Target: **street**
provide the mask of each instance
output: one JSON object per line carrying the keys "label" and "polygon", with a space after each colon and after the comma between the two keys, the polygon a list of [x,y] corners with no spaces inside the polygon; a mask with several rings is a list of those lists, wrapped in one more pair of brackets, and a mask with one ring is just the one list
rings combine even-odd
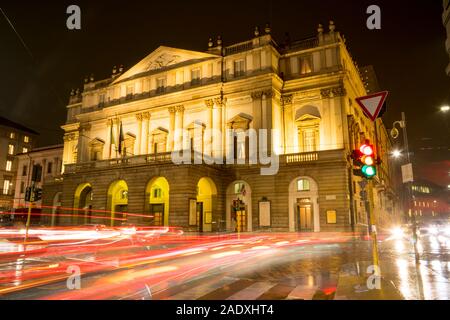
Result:
{"label": "street", "polygon": [[449,255],[450,239],[447,235],[421,235],[418,245],[420,263],[416,264],[413,246],[407,235],[400,237],[387,234],[379,237],[381,277],[381,290],[374,289],[367,285],[367,280],[374,272],[367,269],[371,264],[371,243],[366,236],[338,233],[305,234],[279,233],[212,234],[208,235],[184,234],[178,230],[166,228],[123,228],[109,229],[87,228],[31,229],[29,244],[24,246],[20,239],[22,230],[0,229],[0,299],[34,299],[67,300],[76,299],[207,300],[327,300],[406,299],[447,300],[450,295],[449,277],[450,267]]}

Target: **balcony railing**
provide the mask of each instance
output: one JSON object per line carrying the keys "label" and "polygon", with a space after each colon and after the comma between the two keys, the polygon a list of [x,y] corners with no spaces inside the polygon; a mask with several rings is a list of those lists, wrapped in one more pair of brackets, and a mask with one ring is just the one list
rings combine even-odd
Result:
{"label": "balcony railing", "polygon": [[[105,160],[65,165],[65,173],[75,173],[81,171],[119,167],[139,165],[166,164],[173,163],[171,151],[170,152],[162,153],[136,156],[124,158],[111,159]],[[303,163],[311,163],[319,161],[345,161],[346,158],[344,150],[333,150],[329,151],[322,151],[292,154],[280,155],[279,160],[281,164],[291,165],[295,165]],[[204,159],[208,163],[213,163],[213,159],[200,153],[193,152],[191,155],[191,164],[197,163],[194,160]],[[226,159],[223,159],[223,164],[227,163]],[[246,163],[248,164],[248,159],[246,159]]]}
{"label": "balcony railing", "polygon": [[167,153],[163,153],[146,155],[142,155],[124,158],[110,159],[107,160],[93,161],[82,163],[71,164],[65,165],[65,173],[73,173],[81,171],[85,171],[97,169],[101,169],[115,167],[134,165],[147,164],[151,164],[172,163],[171,151]]}
{"label": "balcony railing", "polygon": [[253,47],[253,41],[248,41],[246,42],[245,42],[230,46],[225,48],[225,55],[230,55],[238,53],[247,51],[252,49]]}

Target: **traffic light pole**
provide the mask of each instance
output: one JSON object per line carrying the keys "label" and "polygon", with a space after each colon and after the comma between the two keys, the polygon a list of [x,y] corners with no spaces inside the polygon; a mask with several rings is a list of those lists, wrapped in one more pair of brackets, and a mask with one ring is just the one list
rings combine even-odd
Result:
{"label": "traffic light pole", "polygon": [[29,227],[31,223],[31,216],[33,204],[34,191],[34,187],[35,183],[33,182],[32,181],[31,190],[31,197],[29,202],[27,220],[26,225],[26,229],[24,241],[26,243],[28,240]]}
{"label": "traffic light pole", "polygon": [[382,275],[381,274],[379,262],[378,243],[377,235],[376,220],[375,213],[373,209],[373,180],[364,178],[360,185],[363,192],[364,198],[365,208],[367,216],[368,222],[368,231],[371,238],[372,244],[372,255],[373,265],[377,267],[376,271],[378,276]]}
{"label": "traffic light pole", "polygon": [[[369,191],[368,193],[369,199],[366,200],[369,217],[369,221],[370,225],[369,230],[372,242],[372,250],[373,264],[378,267],[378,272],[380,273],[379,255],[378,250],[377,230],[376,223],[375,211],[373,209],[373,205],[374,201],[373,196],[373,180],[368,180]],[[380,276],[380,274],[377,275]]]}

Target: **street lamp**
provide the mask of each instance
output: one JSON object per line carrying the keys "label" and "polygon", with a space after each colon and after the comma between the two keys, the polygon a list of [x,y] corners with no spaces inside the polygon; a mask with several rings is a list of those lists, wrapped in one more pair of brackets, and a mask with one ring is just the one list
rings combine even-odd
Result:
{"label": "street lamp", "polygon": [[450,111],[450,106],[446,105],[447,106],[442,106],[440,109],[441,112],[446,113]]}
{"label": "street lamp", "polygon": [[402,155],[401,151],[399,150],[393,150],[392,155],[393,157],[397,159],[401,157]]}

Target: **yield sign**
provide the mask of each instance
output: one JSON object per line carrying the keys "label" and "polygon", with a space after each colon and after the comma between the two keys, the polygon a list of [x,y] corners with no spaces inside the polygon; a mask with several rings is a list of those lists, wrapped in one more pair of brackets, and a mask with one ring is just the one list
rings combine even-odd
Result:
{"label": "yield sign", "polygon": [[360,106],[363,110],[366,115],[374,122],[377,118],[385,102],[388,95],[388,91],[384,91],[378,93],[363,97],[357,98],[356,101]]}

